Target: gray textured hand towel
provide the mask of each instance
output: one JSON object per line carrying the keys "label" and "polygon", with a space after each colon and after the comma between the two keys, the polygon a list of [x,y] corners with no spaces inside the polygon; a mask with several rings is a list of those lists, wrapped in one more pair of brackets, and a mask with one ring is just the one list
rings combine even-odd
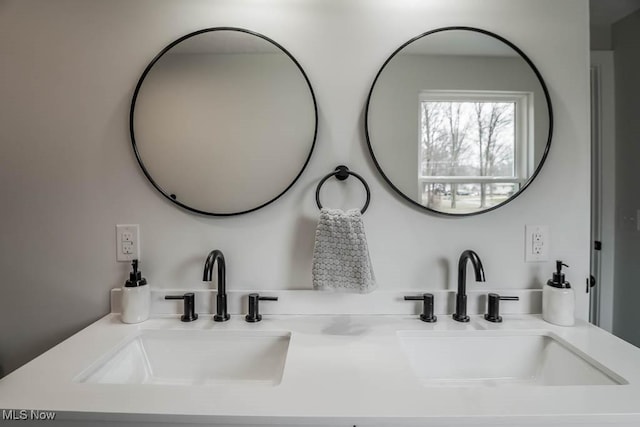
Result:
{"label": "gray textured hand towel", "polygon": [[376,287],[375,278],[371,264],[361,213],[356,209],[345,211],[337,209],[322,208],[316,232],[312,272],[314,289],[365,293],[373,291]]}

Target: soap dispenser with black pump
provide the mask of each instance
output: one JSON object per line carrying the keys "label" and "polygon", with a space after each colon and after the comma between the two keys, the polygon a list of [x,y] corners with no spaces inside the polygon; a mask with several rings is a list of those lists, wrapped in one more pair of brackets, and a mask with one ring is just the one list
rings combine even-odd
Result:
{"label": "soap dispenser with black pump", "polygon": [[150,310],[150,290],[146,280],[138,269],[138,259],[132,261],[132,271],[129,276],[122,289],[122,307],[121,320],[125,323],[139,323],[148,319]]}
{"label": "soap dispenser with black pump", "polygon": [[553,273],[552,279],[548,280],[543,290],[543,301],[542,308],[544,320],[550,323],[561,326],[573,326],[575,322],[575,318],[574,314],[575,308],[575,295],[570,283],[565,280],[565,276],[562,272],[562,266],[569,267],[561,261],[559,259],[556,263],[556,272]]}

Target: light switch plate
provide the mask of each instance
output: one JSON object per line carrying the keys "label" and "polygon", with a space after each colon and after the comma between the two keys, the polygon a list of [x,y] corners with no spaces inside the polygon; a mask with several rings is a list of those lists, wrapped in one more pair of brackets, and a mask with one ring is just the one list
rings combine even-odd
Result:
{"label": "light switch plate", "polygon": [[136,259],[140,259],[140,244],[139,225],[135,224],[128,224],[122,225],[116,225],[116,251],[117,261],[124,262]]}

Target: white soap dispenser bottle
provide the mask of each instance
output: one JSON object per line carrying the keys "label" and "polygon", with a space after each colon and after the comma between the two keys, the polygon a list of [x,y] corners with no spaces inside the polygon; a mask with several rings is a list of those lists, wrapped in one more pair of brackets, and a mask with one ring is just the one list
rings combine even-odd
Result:
{"label": "white soap dispenser bottle", "polygon": [[150,291],[146,279],[142,277],[141,273],[138,269],[138,261],[136,258],[132,263],[133,270],[130,274],[129,279],[125,283],[122,289],[122,307],[121,320],[125,323],[139,323],[148,319],[150,310]]}
{"label": "white soap dispenser bottle", "polygon": [[553,275],[552,279],[548,280],[543,289],[543,301],[542,308],[544,320],[550,323],[561,326],[573,326],[575,322],[575,297],[574,292],[569,283],[565,280],[565,276],[562,272],[562,266],[569,267],[561,261],[559,259],[556,263],[556,271]]}

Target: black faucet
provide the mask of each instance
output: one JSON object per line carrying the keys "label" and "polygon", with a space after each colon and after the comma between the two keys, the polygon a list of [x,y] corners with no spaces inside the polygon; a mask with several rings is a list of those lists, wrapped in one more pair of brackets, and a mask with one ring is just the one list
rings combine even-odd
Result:
{"label": "black faucet", "polygon": [[198,315],[195,311],[195,294],[191,292],[179,296],[169,295],[165,296],[165,300],[184,300],[184,310],[181,319],[184,322],[189,322],[194,321],[198,319]]}
{"label": "black faucet", "polygon": [[495,323],[501,323],[503,320],[499,313],[499,301],[518,301],[520,297],[514,296],[502,296],[498,294],[494,293],[489,293],[488,296],[487,312],[484,316],[485,320]]}
{"label": "black faucet", "polygon": [[262,316],[259,312],[259,301],[277,301],[279,297],[269,297],[261,296],[257,293],[250,293],[248,296],[248,313],[245,317],[246,322],[254,323],[262,321]]}
{"label": "black faucet", "polygon": [[466,275],[466,269],[467,261],[471,260],[475,273],[476,281],[480,282],[484,282],[485,280],[484,270],[479,256],[473,250],[466,250],[460,255],[458,266],[458,289],[456,297],[456,310],[453,315],[453,319],[459,322],[469,322],[469,318],[467,314]]}
{"label": "black faucet", "polygon": [[217,260],[218,270],[217,279],[218,287],[216,301],[216,313],[213,318],[214,321],[221,322],[229,320],[230,316],[227,311],[226,285],[225,260],[223,254],[220,250],[212,250],[209,254],[205,262],[203,277],[203,281],[211,281],[214,264]]}
{"label": "black faucet", "polygon": [[437,321],[437,318],[434,314],[434,298],[433,294],[429,293],[425,293],[419,296],[405,296],[403,300],[423,301],[423,310],[420,316],[420,320],[429,323],[433,323]]}

